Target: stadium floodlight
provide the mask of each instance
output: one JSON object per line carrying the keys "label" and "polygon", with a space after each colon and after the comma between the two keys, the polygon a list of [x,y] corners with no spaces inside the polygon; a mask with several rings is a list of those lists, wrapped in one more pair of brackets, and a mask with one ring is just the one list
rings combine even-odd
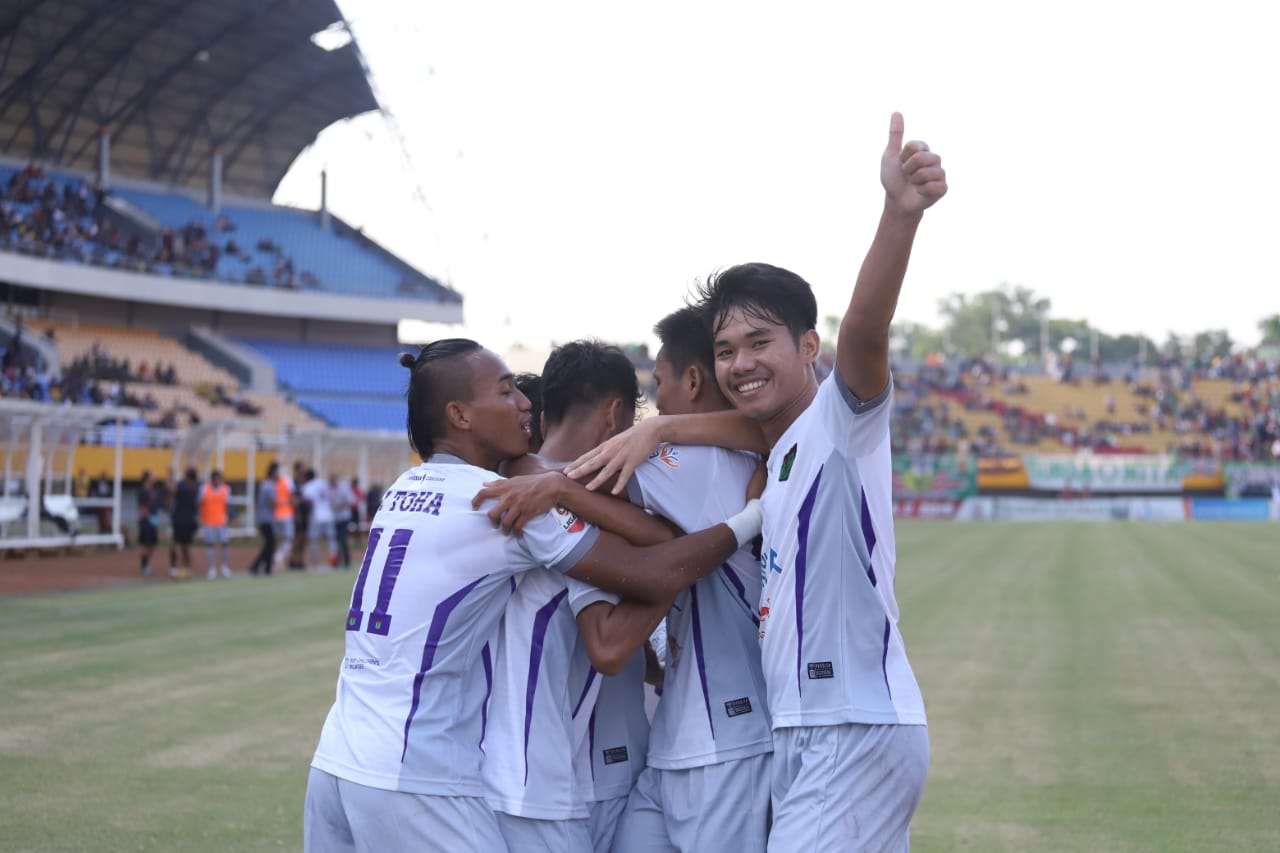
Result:
{"label": "stadium floodlight", "polygon": [[311,35],[310,40],[317,46],[326,51],[332,52],[347,46],[354,39],[345,21],[340,20]]}

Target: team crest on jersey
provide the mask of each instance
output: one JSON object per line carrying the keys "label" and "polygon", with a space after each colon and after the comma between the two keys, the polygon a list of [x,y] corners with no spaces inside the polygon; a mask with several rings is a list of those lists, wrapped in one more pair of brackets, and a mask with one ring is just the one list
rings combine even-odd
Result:
{"label": "team crest on jersey", "polygon": [[558,504],[552,510],[556,519],[567,533],[577,533],[582,531],[585,527],[585,523],[569,510]]}
{"label": "team crest on jersey", "polygon": [[793,446],[786,454],[783,459],[779,474],[779,482],[784,482],[788,480],[797,454],[798,444]]}

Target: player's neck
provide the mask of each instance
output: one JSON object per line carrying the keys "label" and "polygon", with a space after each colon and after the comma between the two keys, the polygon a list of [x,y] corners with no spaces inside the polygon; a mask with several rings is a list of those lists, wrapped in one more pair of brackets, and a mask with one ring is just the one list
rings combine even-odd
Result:
{"label": "player's neck", "polygon": [[563,465],[567,464],[601,443],[607,436],[601,434],[601,430],[593,425],[587,424],[577,426],[568,424],[559,424],[548,432],[537,455],[549,465],[556,464]]}
{"label": "player's neck", "polygon": [[816,396],[818,386],[815,378],[811,373],[809,378],[805,383],[799,393],[774,414],[759,421],[762,433],[768,445],[772,447],[795,421],[809,406]]}

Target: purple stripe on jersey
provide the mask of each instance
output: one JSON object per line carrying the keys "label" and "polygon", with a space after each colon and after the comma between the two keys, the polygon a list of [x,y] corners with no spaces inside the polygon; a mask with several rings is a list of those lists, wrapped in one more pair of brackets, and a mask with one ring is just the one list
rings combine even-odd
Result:
{"label": "purple stripe on jersey", "polygon": [[583,690],[571,714],[571,718],[576,718],[580,709],[588,694],[598,672],[591,666],[588,671]]}
{"label": "purple stripe on jersey", "polygon": [[889,645],[891,630],[891,623],[886,615],[884,627],[882,661],[882,670],[884,677],[886,687],[890,700],[892,700],[892,693],[887,674],[887,656]]}
{"label": "purple stripe on jersey", "polygon": [[483,745],[487,729],[487,711],[493,685],[492,672],[492,664],[489,645],[487,641],[480,652],[486,681],[486,690],[481,709],[482,719],[482,727],[480,739],[480,750],[484,752]]}
{"label": "purple stripe on jersey", "polygon": [[524,781],[527,785],[528,767],[528,753],[534,700],[544,640],[551,618],[560,604],[567,596],[568,590],[564,589],[536,612],[532,631],[526,697],[524,728],[524,750],[525,770]]}
{"label": "purple stripe on jersey", "polygon": [[703,644],[701,632],[697,593],[697,588],[696,584],[690,588],[691,614],[694,652],[707,716],[712,738],[715,736],[707,683]]}
{"label": "purple stripe on jersey", "polygon": [[876,542],[876,537],[869,510],[869,506],[864,489],[860,489],[861,507],[861,528],[868,550],[868,563],[866,572],[873,587],[877,586],[877,580],[874,570],[872,559]]}
{"label": "purple stripe on jersey", "polygon": [[364,590],[374,553],[379,543],[384,528],[376,527],[370,530],[366,551],[354,586],[351,605],[349,611],[346,630],[351,631],[359,631],[362,623],[363,613],[359,608],[363,601]]}
{"label": "purple stripe on jersey", "polygon": [[588,721],[588,735],[589,739],[588,744],[588,754],[591,771],[591,776],[594,783],[595,777],[594,748],[595,732],[595,720],[596,708],[594,705]]}
{"label": "purple stripe on jersey", "polygon": [[404,726],[404,739],[401,759],[403,763],[407,749],[410,727],[420,705],[421,687],[426,673],[431,669],[439,642],[449,617],[453,611],[471,591],[487,578],[485,574],[440,602],[434,611],[425,642],[422,663],[414,681],[411,707]]}
{"label": "purple stripe on jersey", "polygon": [[809,525],[824,467],[819,470],[800,507],[797,527],[798,547],[795,565],[795,618],[797,641],[797,684],[799,695],[803,695],[801,674],[803,667],[803,607],[807,562],[807,542]]}
{"label": "purple stripe on jersey", "polygon": [[747,600],[745,587],[741,580],[736,573],[728,563],[724,563],[721,567],[723,574],[729,581],[736,591],[739,597],[743,603],[754,624],[759,627],[759,617],[755,614],[759,604],[753,605]]}

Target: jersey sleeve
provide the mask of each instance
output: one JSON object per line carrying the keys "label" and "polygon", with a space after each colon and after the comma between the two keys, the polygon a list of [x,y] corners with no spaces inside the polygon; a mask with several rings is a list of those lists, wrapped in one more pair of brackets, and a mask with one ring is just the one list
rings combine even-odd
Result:
{"label": "jersey sleeve", "polygon": [[706,508],[712,488],[722,490],[715,503],[725,507],[740,507],[746,503],[746,488],[756,462],[755,455],[708,446],[664,444],[644,463],[637,468],[628,484],[628,495],[631,501],[691,532],[690,524],[706,524]]}
{"label": "jersey sleeve", "polygon": [[599,529],[562,507],[557,507],[525,524],[522,537],[510,539],[534,564],[564,573],[570,571],[585,555],[595,543],[599,535]]}
{"label": "jersey sleeve", "polygon": [[568,603],[575,617],[583,610],[592,604],[603,601],[615,605],[621,601],[621,597],[571,577],[566,577],[568,588]]}
{"label": "jersey sleeve", "polygon": [[859,458],[872,453],[888,436],[893,397],[893,380],[891,375],[884,390],[871,400],[863,401],[854,396],[837,371],[833,370],[820,386],[815,402],[820,408],[820,420],[825,426],[834,445],[848,457]]}

